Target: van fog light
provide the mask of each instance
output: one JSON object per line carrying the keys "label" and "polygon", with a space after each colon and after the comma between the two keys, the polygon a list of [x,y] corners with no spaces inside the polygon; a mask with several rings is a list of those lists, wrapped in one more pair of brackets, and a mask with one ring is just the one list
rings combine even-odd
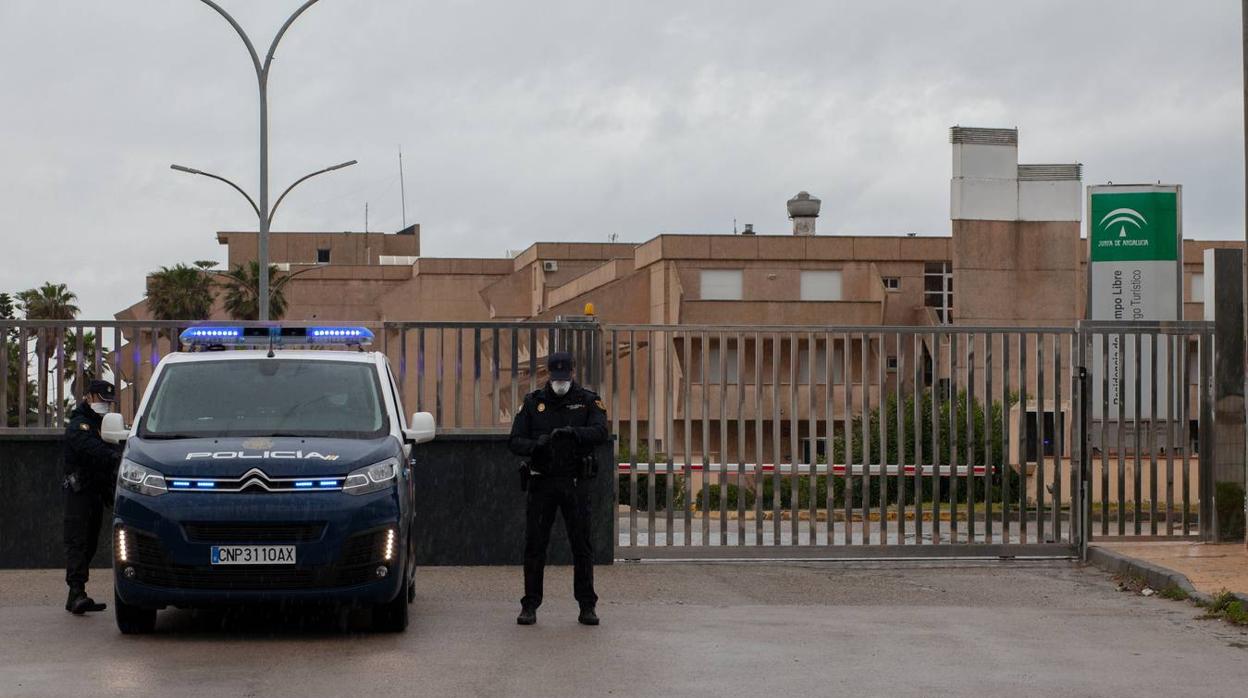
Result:
{"label": "van fog light", "polygon": [[123,571],[123,575],[128,579],[134,579],[136,575],[136,571],[134,567],[130,566],[126,566]]}
{"label": "van fog light", "polygon": [[375,571],[376,576],[380,579],[386,577],[388,573],[388,567],[384,566],[378,566]]}

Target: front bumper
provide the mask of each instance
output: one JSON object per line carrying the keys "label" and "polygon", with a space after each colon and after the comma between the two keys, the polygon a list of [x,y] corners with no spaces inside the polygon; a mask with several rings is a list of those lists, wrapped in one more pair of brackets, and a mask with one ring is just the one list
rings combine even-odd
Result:
{"label": "front bumper", "polygon": [[[127,604],[150,608],[215,606],[233,604],[291,602],[370,604],[390,601],[400,592],[406,567],[408,526],[402,519],[396,495],[391,491],[356,497],[336,492],[297,494],[227,494],[187,492],[151,497],[120,493],[115,509],[114,538],[121,527],[127,534],[127,561],[114,558],[115,586],[119,598]],[[296,565],[210,565],[212,545],[296,545]],[[392,558],[384,561],[385,536],[390,529],[396,532]],[[378,566],[387,568],[385,577],[377,577]]]}

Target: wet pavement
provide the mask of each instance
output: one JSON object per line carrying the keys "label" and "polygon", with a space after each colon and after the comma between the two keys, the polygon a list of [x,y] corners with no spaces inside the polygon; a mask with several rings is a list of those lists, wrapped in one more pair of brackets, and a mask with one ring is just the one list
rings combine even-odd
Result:
{"label": "wet pavement", "polygon": [[[534,628],[515,626],[521,575],[518,568],[422,568],[412,626],[402,635],[367,633],[367,613],[348,619],[344,630],[334,612],[293,618],[279,614],[162,611],[155,636],[122,637],[110,613],[75,618],[61,610],[64,594],[59,571],[0,571],[0,696],[318,696],[322,695],[573,696],[939,695],[1082,696],[1243,696],[1248,680],[1248,632],[1216,621],[1198,620],[1199,610],[1189,604],[1119,592],[1107,574],[1068,563],[1067,562],[893,563],[620,564],[598,570],[601,627],[576,624],[569,567],[548,573],[548,599]],[[98,598],[111,598],[107,573],[97,573],[89,589]]]}

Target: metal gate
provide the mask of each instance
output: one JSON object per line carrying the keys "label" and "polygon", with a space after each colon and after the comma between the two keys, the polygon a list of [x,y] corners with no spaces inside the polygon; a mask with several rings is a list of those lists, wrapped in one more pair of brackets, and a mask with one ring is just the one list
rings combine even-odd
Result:
{"label": "metal gate", "polygon": [[1077,448],[1081,510],[1078,540],[1083,550],[1091,540],[1210,539],[1212,532],[1214,455],[1213,377],[1214,327],[1211,322],[1084,322],[1079,325],[1079,434]]}
{"label": "metal gate", "polygon": [[1076,333],[1072,328],[656,326],[607,326],[604,386],[618,440],[616,541],[618,557],[857,557],[1069,555],[1076,541],[1071,524],[1071,463],[1068,451],[1072,367]]}

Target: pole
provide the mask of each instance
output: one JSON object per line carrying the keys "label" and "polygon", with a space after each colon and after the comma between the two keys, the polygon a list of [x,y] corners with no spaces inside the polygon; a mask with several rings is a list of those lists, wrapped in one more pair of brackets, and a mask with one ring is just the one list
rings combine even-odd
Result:
{"label": "pole", "polygon": [[[1243,74],[1242,84],[1243,92],[1245,167],[1245,243],[1243,276],[1244,280],[1243,286],[1245,294],[1248,294],[1248,0],[1241,0],[1241,27]],[[1244,304],[1246,319],[1244,325],[1248,329],[1248,300]],[[1248,521],[1248,497],[1246,495],[1244,504],[1245,516]],[[1244,483],[1248,483],[1248,473],[1245,473]],[[1248,547],[1248,535],[1245,535],[1245,546]],[[1248,469],[1248,454],[1246,454],[1245,463]],[[1245,395],[1248,396],[1248,386],[1245,386]],[[1246,420],[1248,420],[1248,410],[1246,410]]]}
{"label": "pole", "polygon": [[269,235],[270,231],[269,186],[268,101],[267,92],[269,72],[277,46],[292,23],[305,11],[319,0],[306,0],[285,22],[275,36],[262,64],[250,38],[234,18],[213,0],[200,0],[221,15],[235,30],[246,45],[256,73],[259,93],[259,209],[258,213],[259,225],[258,255],[259,277],[259,320],[269,321]]}

